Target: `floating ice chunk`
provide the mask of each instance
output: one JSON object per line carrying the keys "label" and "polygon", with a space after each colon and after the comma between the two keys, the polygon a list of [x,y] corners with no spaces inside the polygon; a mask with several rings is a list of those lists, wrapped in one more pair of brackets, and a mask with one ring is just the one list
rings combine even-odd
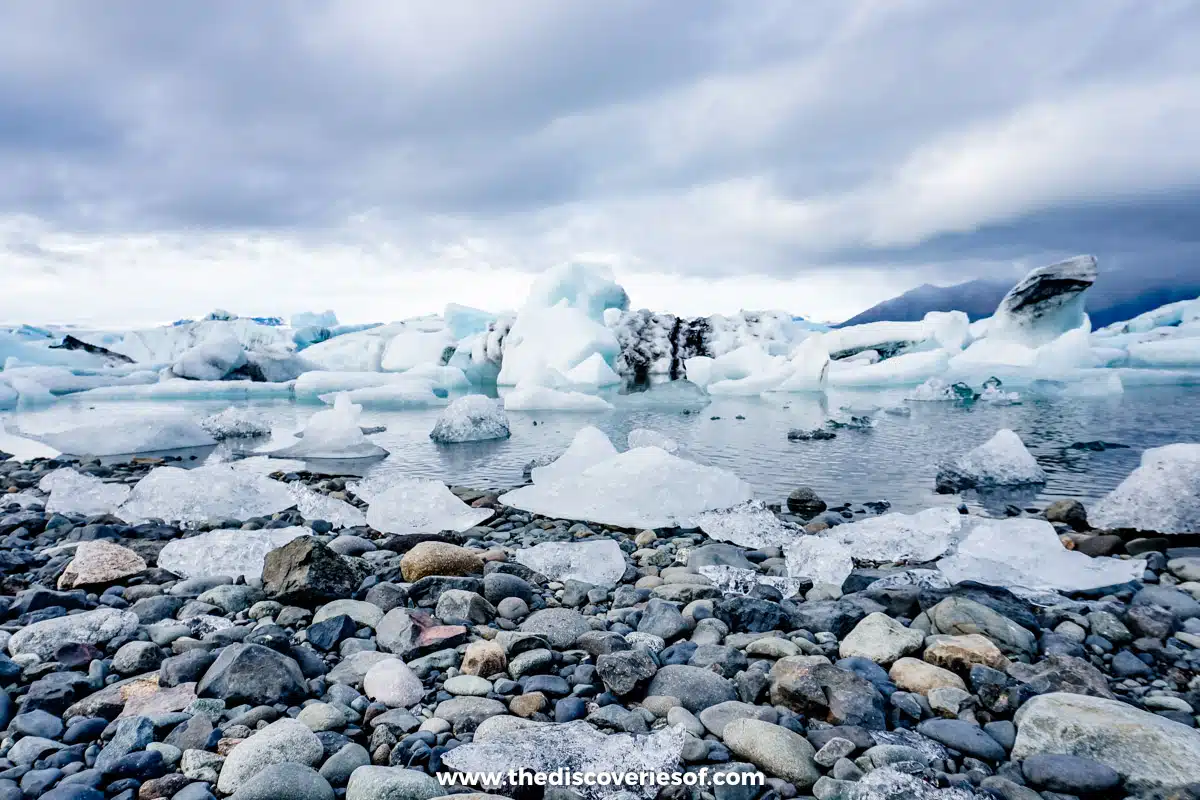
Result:
{"label": "floating ice chunk", "polygon": [[552,411],[575,412],[594,412],[612,410],[612,404],[600,397],[573,391],[564,391],[543,386],[521,385],[504,395],[504,408],[508,411]]}
{"label": "floating ice chunk", "polygon": [[510,435],[508,420],[504,412],[496,402],[483,395],[467,395],[456,399],[441,413],[430,434],[430,438],[439,443],[455,443],[503,439],[507,439]]}
{"label": "floating ice chunk", "polygon": [[439,393],[464,390],[469,387],[469,381],[463,370],[457,367],[432,364],[421,364],[401,374],[403,378],[414,382],[423,381],[428,381]]}
{"label": "floating ice chunk", "polygon": [[566,373],[565,377],[570,384],[580,386],[603,387],[616,385],[622,382],[620,377],[612,368],[600,353],[594,353],[578,365]]}
{"label": "floating ice chunk", "polygon": [[342,528],[363,526],[367,524],[365,512],[344,501],[333,498],[310,489],[301,482],[297,481],[287,485],[295,500],[297,509],[305,520],[325,520],[335,528]]}
{"label": "floating ice chunk", "polygon": [[1087,325],[1087,317],[1084,311],[1084,292],[1095,282],[1097,274],[1095,257],[1084,255],[1032,270],[1005,295],[987,326],[987,337],[1020,341],[1032,347],[1043,345],[1069,331]]}
{"label": "floating ice chunk", "polygon": [[839,387],[897,386],[915,385],[946,371],[950,362],[950,354],[943,350],[935,350],[902,354],[875,364],[852,365],[834,361],[827,376],[829,385]]}
{"label": "floating ice chunk", "polygon": [[1168,534],[1200,531],[1200,444],[1179,443],[1146,450],[1142,455],[1140,466],[1109,494],[1089,509],[1089,519],[1095,527],[1108,529],[1127,528]]}
{"label": "floating ice chunk", "polygon": [[695,411],[708,405],[713,401],[702,388],[688,380],[677,380],[654,385],[647,390],[619,396],[616,401],[623,409],[668,409],[686,411]]}
{"label": "floating ice chunk", "polygon": [[557,518],[583,520],[621,527],[653,528],[691,525],[695,516],[709,510],[734,506],[754,498],[751,486],[725,470],[701,465],[673,456],[658,448],[646,446],[620,454],[576,474],[545,484],[522,487],[501,496],[501,503],[529,512]]}
{"label": "floating ice chunk", "polygon": [[715,383],[723,381],[734,381],[750,377],[757,374],[767,372],[779,366],[783,361],[768,353],[757,343],[743,346],[715,358],[711,365],[711,381]]}
{"label": "floating ice chunk", "polygon": [[774,390],[781,392],[819,391],[826,387],[831,362],[827,345],[822,334],[814,334],[805,339],[796,349],[790,357],[787,366],[791,373]]}
{"label": "floating ice chunk", "polygon": [[630,432],[627,438],[627,444],[630,449],[641,447],[657,447],[671,454],[678,453],[679,445],[675,440],[657,431],[644,428],[636,428]]}
{"label": "floating ice chunk", "polygon": [[[48,474],[39,481],[38,488],[50,494],[45,506],[47,513],[80,514],[87,516],[115,513],[117,509],[130,495],[131,487],[118,483],[107,483],[96,477],[80,473],[73,469],[63,467]],[[0,503],[5,497],[0,494]]]}
{"label": "floating ice chunk", "polygon": [[611,309],[623,310],[629,307],[629,298],[623,287],[616,283],[611,268],[601,264],[576,262],[563,264],[546,270],[534,282],[528,295],[525,307],[551,308],[561,304],[584,312],[587,317],[598,322],[603,322],[605,311]]}
{"label": "floating ice chunk", "polygon": [[594,354],[598,354],[607,362],[614,360],[619,353],[619,345],[613,332],[602,324],[590,318],[581,310],[563,305],[549,308],[531,307],[521,311],[504,341],[504,353],[497,381],[499,385],[512,386],[531,378],[547,367],[566,373],[582,363]]}
{"label": "floating ice chunk", "polygon": [[783,547],[803,534],[799,527],[781,520],[759,500],[732,507],[710,511],[697,515],[696,520],[697,526],[711,538],[749,548]]}
{"label": "floating ice chunk", "polygon": [[413,329],[399,333],[388,342],[381,359],[380,366],[383,371],[394,372],[402,372],[421,365],[444,365],[455,342],[455,337],[447,330],[426,331]]}
{"label": "floating ice chunk", "polygon": [[530,474],[534,483],[546,483],[572,475],[577,474],[594,465],[617,455],[617,451],[605,434],[593,426],[587,426],[577,432],[568,448],[559,458],[547,465],[533,468]]}
{"label": "floating ice chunk", "polygon": [[1200,367],[1200,338],[1176,338],[1132,344],[1128,348],[1129,360],[1132,365],[1140,367],[1184,368]]}
{"label": "floating ice chunk", "polygon": [[937,377],[932,377],[913,389],[904,399],[916,402],[942,402],[946,401],[963,402],[971,402],[977,398],[977,394],[970,386],[963,382],[951,383]]}
{"label": "floating ice chunk", "polygon": [[1002,384],[1000,380],[993,377],[984,382],[982,390],[977,398],[979,402],[999,404],[1000,405],[1020,404],[1020,395],[1016,392],[1007,392],[1002,389]]}
{"label": "floating ice chunk", "polygon": [[698,568],[698,573],[709,579],[726,594],[749,595],[758,585],[765,585],[780,591],[784,598],[797,596],[808,584],[805,579],[794,577],[780,577],[763,575],[754,570],[723,565],[706,565]]}
{"label": "floating ice chunk", "polygon": [[[445,753],[442,761],[453,770],[504,774],[525,770],[547,775],[563,768],[568,774],[639,773],[674,773],[679,771],[685,736],[683,729],[677,726],[662,729],[646,736],[623,734],[606,735],[582,720],[561,724],[538,724],[520,720],[517,725],[498,727],[494,735],[482,735]],[[597,785],[574,787],[586,800],[597,800],[608,795],[623,794],[649,799],[654,797],[660,788],[656,785],[641,782],[628,786]]]}
{"label": "floating ice chunk", "polygon": [[494,313],[457,304],[451,303],[444,308],[443,318],[447,327],[455,338],[460,340],[471,335],[486,332],[489,325],[497,319],[497,315]]}
{"label": "floating ice chunk", "polygon": [[158,567],[187,578],[224,576],[234,578],[261,579],[266,554],[301,536],[312,536],[312,531],[305,527],[295,526],[275,529],[247,530],[220,529],[185,538],[172,540],[160,551],[157,562]]}
{"label": "floating ice chunk", "polygon": [[66,368],[51,366],[28,366],[24,367],[9,367],[0,372],[0,391],[6,381],[19,377],[30,379],[56,395],[75,393],[106,386],[125,385],[142,385],[155,383],[160,379],[157,372],[146,370],[133,371],[126,374],[118,374],[115,370],[97,374],[77,374]]}
{"label": "floating ice chunk", "polygon": [[951,582],[975,581],[992,585],[1011,586],[1062,591],[1080,591],[1125,583],[1142,578],[1146,568],[1145,560],[1123,560],[1112,558],[1094,558],[1064,548],[1051,523],[1035,519],[975,519],[967,537],[958,544],[956,553],[938,561],[938,567]]}
{"label": "floating ice chunk", "polygon": [[[303,351],[305,358],[318,368],[336,372],[380,372],[384,352],[390,339],[405,330],[407,324],[400,322],[375,327],[353,333],[349,333],[311,345]],[[329,387],[317,393],[323,393],[337,387]]]}
{"label": "floating ice chunk", "polygon": [[199,423],[200,427],[216,440],[263,437],[271,435],[271,427],[247,409],[231,406],[222,411],[202,419]]}
{"label": "floating ice chunk", "polygon": [[555,581],[575,580],[601,587],[612,588],[618,584],[627,568],[623,553],[618,543],[610,538],[578,542],[547,542],[518,551],[514,557],[517,562]]}
{"label": "floating ice chunk", "polygon": [[303,438],[296,443],[280,449],[271,451],[270,455],[288,458],[319,459],[342,459],[373,458],[387,455],[388,451],[367,439],[361,430],[360,419],[362,407],[351,402],[346,394],[338,394],[332,409],[317,412],[310,417],[303,431]]}
{"label": "floating ice chunk", "polygon": [[336,403],[337,398],[344,397],[349,401],[362,407],[378,410],[396,410],[400,409],[436,407],[448,405],[449,401],[445,397],[437,395],[431,382],[420,380],[410,382],[406,381],[356,389],[350,391],[320,395],[321,402]]}
{"label": "floating ice chunk", "polygon": [[4,375],[4,381],[17,395],[16,407],[25,409],[54,404],[56,399],[46,386],[35,380],[17,375]]}
{"label": "floating ice chunk", "polygon": [[445,530],[464,531],[479,524],[493,515],[490,509],[470,507],[456,496],[443,484],[436,480],[399,479],[381,489],[377,484],[366,482],[353,485],[349,488],[369,503],[366,520],[371,527],[380,532],[397,534],[434,533]]}
{"label": "floating ice chunk", "polygon": [[310,371],[302,374],[296,379],[293,389],[296,400],[303,402],[315,402],[322,396],[342,392],[349,392],[359,389],[383,386],[395,383],[410,383],[411,379],[405,374],[399,374],[364,371]]}
{"label": "floating ice chunk", "polygon": [[172,467],[156,467],[134,486],[129,498],[116,513],[128,522],[149,519],[159,519],[187,524],[212,520],[245,519],[273,514],[293,506],[295,499],[285,484],[270,479],[252,470],[236,468],[229,464],[214,464],[191,469]]}
{"label": "floating ice chunk", "polygon": [[246,364],[247,358],[242,343],[230,332],[223,330],[214,330],[208,337],[183,352],[172,366],[172,372],[180,378],[210,381],[220,380],[233,371]]}
{"label": "floating ice chunk", "polygon": [[217,441],[192,420],[178,415],[140,416],[135,419],[95,422],[77,426],[60,432],[39,434],[36,438],[63,453],[75,455],[107,456],[161,451],[214,445]]}
{"label": "floating ice chunk", "polygon": [[971,488],[984,488],[1037,484],[1046,482],[1046,474],[1026,448],[1018,435],[1009,429],[1001,429],[988,441],[940,468],[936,480],[939,491],[950,492]]}
{"label": "floating ice chunk", "polygon": [[785,562],[788,575],[794,578],[810,578],[813,582],[840,586],[853,571],[854,563],[849,547],[834,539],[816,535],[799,536],[785,548]]}
{"label": "floating ice chunk", "polygon": [[1200,298],[1196,298],[1164,305],[1123,322],[1114,323],[1096,332],[1098,336],[1112,336],[1122,334],[1150,332],[1155,329],[1178,326],[1200,320]]}
{"label": "floating ice chunk", "polygon": [[1070,330],[1034,350],[1034,367],[1041,374],[1052,375],[1068,373],[1074,370],[1094,368],[1101,365],[1092,348],[1088,328],[1084,326]]}
{"label": "floating ice chunk", "polygon": [[289,382],[279,383],[254,382],[245,380],[227,381],[197,381],[175,378],[148,385],[123,385],[105,386],[83,392],[79,396],[83,401],[170,400],[187,400],[220,399],[231,401],[291,397],[293,385]]}
{"label": "floating ice chunk", "polygon": [[708,356],[695,356],[684,360],[684,367],[687,380],[699,387],[705,387],[713,381],[713,358]]}

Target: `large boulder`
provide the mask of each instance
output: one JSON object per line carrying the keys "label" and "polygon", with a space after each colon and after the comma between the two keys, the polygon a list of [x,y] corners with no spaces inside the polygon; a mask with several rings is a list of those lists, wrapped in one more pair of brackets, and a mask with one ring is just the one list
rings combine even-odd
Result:
{"label": "large boulder", "polygon": [[698,667],[682,665],[668,665],[658,670],[648,685],[646,692],[647,696],[665,696],[676,697],[687,710],[696,713],[716,704],[738,698],[734,683],[712,671]]}
{"label": "large boulder", "polygon": [[225,794],[231,794],[247,781],[271,765],[285,763],[292,763],[313,767],[321,761],[324,751],[321,741],[305,724],[290,718],[285,718],[272,723],[235,746],[224,761],[217,784],[218,790]]}
{"label": "large boulder", "polygon": [[10,655],[33,654],[44,660],[49,660],[64,643],[96,645],[121,637],[132,635],[137,629],[139,622],[137,615],[130,611],[107,608],[49,619],[27,625],[13,634],[8,643]]}
{"label": "large boulder", "polygon": [[724,744],[735,754],[754,764],[772,776],[784,779],[800,789],[805,789],[813,785],[821,775],[814,759],[815,750],[804,737],[784,727],[755,719],[738,719],[726,725],[723,732]]}
{"label": "large boulder", "polygon": [[301,537],[267,553],[262,574],[264,589],[269,597],[285,604],[311,605],[329,600],[348,597],[354,593],[360,582],[360,576],[350,564],[326,545],[310,537]]}
{"label": "large boulder", "polygon": [[307,694],[307,687],[303,674],[296,660],[263,646],[254,644],[232,644],[225,647],[200,680],[197,690],[198,696],[224,699],[229,706],[244,703],[263,705],[300,700]]}
{"label": "large boulder", "polygon": [[96,540],[82,542],[75,551],[75,555],[60,577],[58,583],[58,589],[70,589],[87,586],[102,586],[134,575],[146,569],[147,565],[144,559],[132,550],[109,542]]}

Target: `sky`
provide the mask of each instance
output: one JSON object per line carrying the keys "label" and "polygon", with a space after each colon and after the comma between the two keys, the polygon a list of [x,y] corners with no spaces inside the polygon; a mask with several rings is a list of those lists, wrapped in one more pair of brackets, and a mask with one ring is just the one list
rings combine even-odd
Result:
{"label": "sky", "polygon": [[916,285],[1004,277],[1080,251],[1097,254],[1102,270],[1144,275],[1150,284],[1200,269],[1200,0],[1008,0],[996,4],[955,0],[604,0],[341,0],[162,2],[158,0],[0,0],[0,322],[154,325],[220,308],[248,316],[333,308],[343,322],[389,320],[436,311],[451,301],[497,310],[518,307],[537,271],[571,260],[610,264],[636,306],[690,315],[772,307],[835,322]]}

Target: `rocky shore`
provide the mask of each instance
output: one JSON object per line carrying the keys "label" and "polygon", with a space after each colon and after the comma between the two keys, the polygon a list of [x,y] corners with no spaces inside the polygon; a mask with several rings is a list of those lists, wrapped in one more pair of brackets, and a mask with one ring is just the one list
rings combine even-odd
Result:
{"label": "rocky shore", "polygon": [[[1142,581],[1068,596],[962,582],[947,589],[911,565],[858,568],[839,586],[801,581],[793,597],[766,581],[731,592],[700,572],[705,566],[751,569],[764,578],[788,576],[779,548],[746,549],[682,529],[630,530],[540,517],[500,505],[497,492],[452,487],[458,499],[491,515],[465,532],[380,533],[364,525],[342,528],[292,509],[261,518],[213,520],[189,527],[47,511],[37,485],[66,462],[0,460],[0,731],[0,800],[167,800],[333,800],[424,800],[452,793],[432,776],[445,770],[662,768],[668,771],[763,771],[766,786],[633,787],[634,796],[731,800],[762,798],[1002,798],[1006,800],[1200,796],[1200,550],[1186,537],[1090,530],[1085,508],[1070,501],[1022,512],[1055,522],[1067,547],[1095,556],[1123,554],[1147,559]],[[833,507],[803,487],[776,513],[813,529],[883,512],[883,505]],[[367,510],[343,480],[299,472],[270,477]],[[70,464],[108,484],[134,484],[155,464]],[[564,800],[578,793],[564,788],[503,787],[489,792]],[[194,573],[186,578],[159,564],[165,546],[214,533],[163,558]]]}

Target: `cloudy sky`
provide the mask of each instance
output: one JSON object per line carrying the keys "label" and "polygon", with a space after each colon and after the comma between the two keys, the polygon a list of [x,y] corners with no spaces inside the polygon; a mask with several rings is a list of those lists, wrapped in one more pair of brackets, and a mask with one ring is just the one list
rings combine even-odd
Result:
{"label": "cloudy sky", "polygon": [[691,314],[779,306],[820,319],[839,320],[914,285],[1010,275],[1058,256],[1093,251],[1105,270],[1135,270],[1159,282],[1200,267],[1200,3],[1195,0],[1006,0],[997,4],[959,0],[603,0],[319,0],[164,2],[157,0],[0,0],[0,321],[147,324],[224,308],[243,315],[334,308],[344,321],[391,319],[437,310],[449,300],[492,308],[516,307],[536,270],[572,258],[610,263],[638,306]]}

